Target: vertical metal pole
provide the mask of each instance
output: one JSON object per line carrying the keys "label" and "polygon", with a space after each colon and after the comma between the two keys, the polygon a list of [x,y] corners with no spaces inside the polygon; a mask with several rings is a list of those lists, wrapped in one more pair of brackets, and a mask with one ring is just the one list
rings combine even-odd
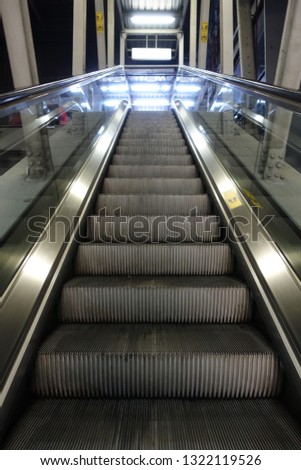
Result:
{"label": "vertical metal pole", "polygon": [[27,2],[19,0],[2,0],[2,18],[6,41],[12,73],[13,81],[15,88],[25,88],[33,85],[39,83],[37,69],[35,54],[32,37],[31,28]]}
{"label": "vertical metal pole", "polygon": [[85,73],[86,61],[86,33],[87,11],[87,0],[74,0],[73,27],[73,47],[72,70],[72,76],[79,75]]}
{"label": "vertical metal pole", "polygon": [[197,37],[197,1],[195,0],[190,0],[190,37],[189,58],[189,66],[194,67],[196,67],[196,59]]}
{"label": "vertical metal pole", "polygon": [[178,53],[179,65],[180,66],[184,65],[184,34],[182,33],[178,33],[177,35],[178,41],[178,45],[179,45],[178,49]]}
{"label": "vertical metal pole", "polygon": [[106,51],[105,26],[104,5],[103,0],[95,0],[96,25],[97,52],[98,56],[98,69],[102,69],[106,67],[107,62]]}
{"label": "vertical metal pole", "polygon": [[108,8],[108,18],[107,22],[108,26],[108,67],[110,67],[114,66],[115,62],[114,58],[115,40],[115,2],[114,0],[110,0],[107,2]]}
{"label": "vertical metal pole", "polygon": [[200,33],[198,53],[198,68],[206,69],[207,50],[208,42],[208,34],[209,20],[210,4],[210,0],[201,0],[200,25]]}
{"label": "vertical metal pole", "polygon": [[256,78],[255,66],[254,49],[253,33],[251,13],[251,6],[249,0],[236,0],[237,8],[237,14],[239,34],[239,49],[240,53],[241,75],[243,78],[252,79]]}
{"label": "vertical metal pole", "polygon": [[233,0],[220,0],[220,21],[221,43],[221,72],[229,75],[233,75],[233,63],[234,59],[233,54]]}
{"label": "vertical metal pole", "polygon": [[126,41],[126,37],[127,37],[126,33],[122,32],[121,31],[120,40],[120,65],[125,65],[125,55]]}

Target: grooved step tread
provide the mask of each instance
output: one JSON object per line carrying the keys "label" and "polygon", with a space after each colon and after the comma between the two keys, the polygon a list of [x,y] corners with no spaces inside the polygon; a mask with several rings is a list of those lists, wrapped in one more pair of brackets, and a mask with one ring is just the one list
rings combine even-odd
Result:
{"label": "grooved step tread", "polygon": [[251,398],[272,397],[277,393],[280,383],[279,361],[273,350],[263,337],[253,328],[247,325],[182,325],[114,324],[80,325],[60,325],[43,343],[37,355],[33,384],[37,394],[49,397],[82,397],[157,398],[191,398],[196,397]]}
{"label": "grooved step tread", "polygon": [[144,215],[125,216],[111,215],[108,217],[104,216],[89,216],[88,221],[88,240],[94,242],[100,241],[114,243],[154,243],[207,242],[215,242],[221,239],[220,217],[214,215],[206,216],[166,216],[162,215],[148,216]]}
{"label": "grooved step tread", "polygon": [[74,322],[85,323],[91,322],[124,323],[178,323],[236,323],[248,321],[251,314],[251,307],[249,293],[247,286],[235,278],[224,276],[137,276],[130,277],[117,276],[75,277],[63,286],[61,298],[61,320],[70,323]]}
{"label": "grooved step tread", "polygon": [[146,156],[136,155],[114,155],[112,161],[113,165],[161,165],[159,166],[166,165],[174,165],[178,166],[181,165],[185,166],[186,165],[190,165],[194,163],[193,159],[191,155],[150,155]]}
{"label": "grooved step tread", "polygon": [[126,450],[155,449],[178,450],[182,449],[227,450],[301,450],[301,431],[299,426],[287,412],[278,400],[265,399],[251,400],[144,400],[103,400],[45,399],[34,401],[28,408],[25,414],[18,422],[15,428],[4,444],[4,449],[13,450],[74,450],[89,449]]}
{"label": "grooved step tread", "polygon": [[138,179],[132,178],[125,178],[120,180],[119,178],[105,178],[101,191],[102,194],[120,194],[118,195],[127,194],[155,194],[188,195],[204,193],[204,187],[202,181],[198,178],[189,179],[161,178],[149,178],[143,177]]}
{"label": "grooved step tread", "polygon": [[159,166],[161,165],[124,165],[110,165],[107,175],[108,177],[129,178],[140,178],[144,177],[153,178],[193,178],[198,177],[198,173],[197,169],[194,165],[180,166],[173,165],[171,166],[165,165]]}
{"label": "grooved step tread", "polygon": [[165,145],[166,146],[161,145],[151,146],[144,145],[139,147],[134,145],[132,146],[127,145],[125,146],[118,145],[115,151],[116,154],[123,155],[138,155],[142,156],[155,155],[189,155],[188,148],[186,147],[171,146]]}
{"label": "grooved step tread", "polygon": [[230,246],[226,244],[196,244],[181,244],[177,245],[165,244],[82,244],[78,246],[75,265],[75,271],[77,275],[215,275],[228,274],[232,272],[233,266],[232,255]]}
{"label": "grooved step tread", "polygon": [[98,215],[105,207],[107,215],[114,214],[115,209],[120,209],[121,215],[162,215],[166,216],[173,215],[182,215],[186,216],[193,215],[207,215],[211,214],[211,203],[207,194],[195,195],[159,195],[155,194],[139,195],[116,195],[100,194],[98,197],[95,211]]}

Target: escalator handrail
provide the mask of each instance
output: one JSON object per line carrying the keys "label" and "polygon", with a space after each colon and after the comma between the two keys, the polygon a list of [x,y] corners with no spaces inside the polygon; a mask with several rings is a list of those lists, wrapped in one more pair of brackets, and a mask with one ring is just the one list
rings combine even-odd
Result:
{"label": "escalator handrail", "polygon": [[93,72],[60,80],[13,91],[8,93],[0,94],[0,108],[9,107],[13,106],[23,101],[28,101],[41,97],[39,96],[55,92],[74,85],[84,84],[87,82],[94,80],[98,77],[102,78],[120,71],[124,72],[124,67],[121,65],[104,69]]}
{"label": "escalator handrail", "polygon": [[223,85],[228,84],[247,91],[253,95],[267,98],[268,100],[291,110],[301,112],[301,91],[281,87],[252,80],[218,73],[186,66],[181,66],[179,68],[178,75],[181,70],[203,78],[207,78],[207,79]]}

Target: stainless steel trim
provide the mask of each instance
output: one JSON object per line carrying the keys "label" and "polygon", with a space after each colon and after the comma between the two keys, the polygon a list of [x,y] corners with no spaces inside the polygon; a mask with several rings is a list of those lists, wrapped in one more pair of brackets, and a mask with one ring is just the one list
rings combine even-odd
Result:
{"label": "stainless steel trim", "polygon": [[284,107],[293,111],[300,112],[301,108],[301,92],[283,88],[251,80],[244,79],[228,75],[225,75],[193,68],[186,66],[180,66],[178,73],[181,71],[186,72],[198,77],[210,80],[224,86],[227,84],[232,85],[239,89],[243,90],[256,97],[262,99],[264,98],[271,102]]}
{"label": "stainless steel trim", "polygon": [[[71,185],[55,214],[42,235],[42,241],[36,244],[17,274],[0,310],[0,359],[6,366],[9,355],[7,351],[3,351],[4,345],[14,332],[17,333],[16,347],[25,325],[35,307],[37,312],[28,330],[11,368],[7,373],[7,377],[0,393],[0,407],[3,405],[25,353],[27,347],[33,335],[49,296],[70,249],[75,235],[91,202],[91,198],[96,189],[116,141],[120,129],[126,116],[129,104],[125,100],[117,110],[110,121],[106,130],[101,134],[92,151],[89,158]],[[70,241],[66,243],[65,227],[60,223],[56,224],[56,220],[64,220],[71,221],[71,232]],[[51,242],[49,234],[55,232],[55,240]],[[40,293],[45,290],[43,298],[39,299]]]}
{"label": "stainless steel trim", "polygon": [[[238,225],[234,225],[236,221],[240,223],[239,230],[239,235],[244,237],[243,243],[237,243],[237,247],[247,264],[258,289],[288,353],[299,378],[301,379],[301,365],[300,360],[288,332],[293,332],[296,336],[301,338],[301,316],[300,312],[301,298],[301,283],[266,230],[256,217],[241,191],[219,161],[209,145],[201,130],[196,126],[191,116],[179,100],[174,105],[176,114],[184,129],[186,136],[198,162],[205,174],[210,175],[209,179],[213,182],[212,190],[220,210],[236,239]],[[227,194],[231,194],[236,197],[239,202],[232,210],[227,203]],[[288,326],[288,331],[285,330],[282,322],[276,312],[271,299],[274,301]],[[269,290],[270,296],[259,279],[258,272],[260,272]],[[248,222],[242,229],[240,221]]]}

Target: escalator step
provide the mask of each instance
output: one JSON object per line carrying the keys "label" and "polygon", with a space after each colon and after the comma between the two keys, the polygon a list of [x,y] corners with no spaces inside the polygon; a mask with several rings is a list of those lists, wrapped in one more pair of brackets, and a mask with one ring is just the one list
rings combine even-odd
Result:
{"label": "escalator step", "polygon": [[179,165],[183,166],[187,165],[191,165],[194,163],[193,159],[191,155],[150,155],[146,156],[136,155],[114,155],[112,161],[113,165],[161,165],[159,166],[166,165]]}
{"label": "escalator step", "polygon": [[164,146],[156,146],[158,145],[152,147],[148,145],[142,146],[138,146],[140,147],[134,145],[130,146],[129,145],[125,146],[118,145],[116,149],[116,155],[138,155],[142,156],[155,155],[189,155],[188,148],[186,147],[178,147],[166,145]]}
{"label": "escalator step", "polygon": [[155,449],[178,450],[182,449],[251,450],[301,450],[301,436],[299,427],[277,399],[239,400],[149,400],[145,399],[135,400],[84,400],[64,399],[48,400],[36,400],[31,404],[4,444],[4,450],[53,450],[110,449],[127,450]]}
{"label": "escalator step", "polygon": [[211,212],[211,205],[210,200],[207,194],[195,195],[159,195],[155,194],[141,195],[106,195],[100,194],[98,197],[95,211],[98,215],[105,207],[107,215],[113,215],[116,209],[120,209],[120,213],[123,215],[135,216],[136,215],[162,215],[166,216],[177,215],[181,216],[196,215],[209,215]]}
{"label": "escalator step", "polygon": [[105,178],[101,191],[104,194],[147,194],[156,194],[187,195],[200,194],[204,193],[204,188],[202,182],[199,178],[191,179],[152,178],[144,177],[139,179],[127,178],[120,179],[118,178]]}
{"label": "escalator step", "polygon": [[164,244],[83,244],[79,245],[76,258],[75,271],[77,275],[177,275],[218,275],[231,274],[233,267],[231,248],[228,244],[182,244],[178,245]]}
{"label": "escalator step", "polygon": [[216,242],[221,241],[221,233],[222,229],[219,217],[211,215],[212,216],[200,216],[194,217],[172,216],[168,217],[166,222],[166,216],[88,216],[88,229],[87,238],[90,242],[149,243],[174,243],[176,244],[184,242]]}
{"label": "escalator step", "polygon": [[146,276],[129,277],[107,276],[76,277],[64,285],[61,296],[61,311],[60,318],[66,322],[86,322],[157,323],[200,323],[235,323],[249,321],[251,313],[249,290],[244,283],[234,278],[226,276],[164,276],[160,277]]}
{"label": "escalator step", "polygon": [[166,146],[168,143],[168,146],[181,147],[186,147],[186,143],[183,137],[176,138],[174,137],[171,139],[155,137],[144,138],[140,138],[134,137],[135,138],[123,137],[123,136],[119,139],[118,144],[122,146],[128,146],[126,145],[133,146],[143,146],[148,145],[152,147],[157,146]]}
{"label": "escalator step", "polygon": [[157,129],[155,133],[149,130],[143,129],[138,130],[132,129],[125,129],[122,133],[121,138],[132,139],[142,139],[140,138],[146,139],[153,138],[155,135],[158,139],[171,140],[184,138],[180,130],[171,130],[167,131],[163,129],[159,130]]}
{"label": "escalator step", "polygon": [[263,398],[272,397],[277,394],[280,383],[280,371],[278,358],[262,336],[252,327],[244,325],[204,325],[95,324],[91,325],[60,325],[43,343],[38,353],[34,370],[33,385],[35,391],[39,396],[67,398],[83,397],[90,398],[192,398],[196,397],[217,398]]}
{"label": "escalator step", "polygon": [[134,166],[128,165],[123,166],[121,165],[110,165],[107,175],[108,177],[123,178],[189,178],[193,178],[198,177],[198,173],[197,168],[193,165],[182,166],[154,165],[149,166],[143,165],[138,165]]}

